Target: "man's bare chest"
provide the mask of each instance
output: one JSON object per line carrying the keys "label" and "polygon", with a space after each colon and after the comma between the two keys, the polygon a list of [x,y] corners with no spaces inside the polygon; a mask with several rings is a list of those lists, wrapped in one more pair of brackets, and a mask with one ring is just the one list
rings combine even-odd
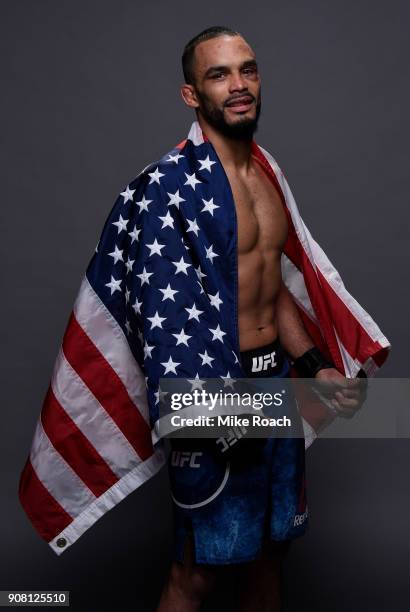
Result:
{"label": "man's bare chest", "polygon": [[231,173],[228,176],[234,199],[237,217],[238,233],[238,254],[243,255],[255,249],[265,252],[282,250],[287,238],[288,228],[286,214],[279,193],[267,176],[264,170],[255,162],[256,172],[245,180]]}

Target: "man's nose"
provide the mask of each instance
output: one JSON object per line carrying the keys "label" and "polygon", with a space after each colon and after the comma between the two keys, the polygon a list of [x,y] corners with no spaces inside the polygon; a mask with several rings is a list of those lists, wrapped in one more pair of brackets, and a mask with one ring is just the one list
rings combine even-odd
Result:
{"label": "man's nose", "polygon": [[244,89],[247,89],[247,84],[246,86],[245,81],[242,74],[238,72],[239,73],[232,73],[229,84],[229,87],[230,91],[240,91]]}

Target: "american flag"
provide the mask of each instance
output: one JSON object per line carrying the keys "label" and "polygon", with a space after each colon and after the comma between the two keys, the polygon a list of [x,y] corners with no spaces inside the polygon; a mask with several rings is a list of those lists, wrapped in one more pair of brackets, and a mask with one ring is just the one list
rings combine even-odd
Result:
{"label": "american flag", "polygon": [[[158,161],[148,166],[120,192],[107,219],[83,279],[68,322],[19,485],[20,502],[39,535],[46,540],[56,554],[61,554],[104,514],[151,477],[166,463],[163,442],[154,429],[159,416],[159,378],[178,377],[192,380],[204,378],[243,378],[239,357],[237,262],[237,223],[235,205],[227,176],[213,146],[195,120],[187,137]],[[361,368],[372,377],[385,360],[391,346],[374,321],[347,291],[338,273],[305,226],[284,175],[272,155],[253,141],[252,150],[279,192],[288,219],[289,234],[282,258],[283,279],[292,295],[304,323],[313,340],[347,377],[355,377]],[[304,421],[306,446],[310,445],[320,427],[320,410],[314,422]]]}

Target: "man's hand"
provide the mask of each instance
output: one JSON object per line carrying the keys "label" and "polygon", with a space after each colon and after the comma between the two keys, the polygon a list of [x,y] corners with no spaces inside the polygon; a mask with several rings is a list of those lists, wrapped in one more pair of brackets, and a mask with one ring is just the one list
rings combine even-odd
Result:
{"label": "man's hand", "polygon": [[314,379],[324,383],[323,388],[320,384],[320,389],[327,397],[331,398],[330,402],[341,417],[348,418],[352,418],[356,412],[362,405],[366,398],[366,389],[367,383],[366,379],[351,378],[347,378],[334,368],[325,368],[318,371]]}

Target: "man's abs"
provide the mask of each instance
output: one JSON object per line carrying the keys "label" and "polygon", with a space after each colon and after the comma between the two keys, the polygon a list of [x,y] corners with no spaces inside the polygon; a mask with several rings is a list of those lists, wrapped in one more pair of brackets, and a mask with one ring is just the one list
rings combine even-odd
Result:
{"label": "man's abs", "polygon": [[281,287],[281,256],[287,236],[287,220],[279,194],[258,162],[254,159],[253,171],[245,181],[229,173],[229,179],[234,197],[238,222],[238,317],[240,350],[243,351],[262,346],[274,340],[278,335],[275,307],[275,303]]}

